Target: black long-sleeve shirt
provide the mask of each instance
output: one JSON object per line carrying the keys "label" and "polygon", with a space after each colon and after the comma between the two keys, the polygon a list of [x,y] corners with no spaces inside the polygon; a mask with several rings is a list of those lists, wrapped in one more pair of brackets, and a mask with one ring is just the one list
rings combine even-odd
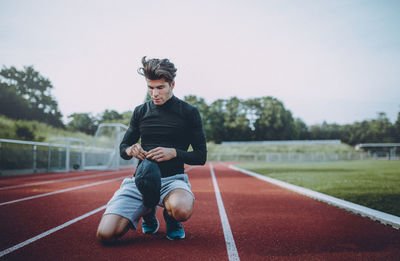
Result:
{"label": "black long-sleeve shirt", "polygon": [[[132,145],[138,142],[141,137],[141,147],[146,151],[159,147],[175,148],[177,153],[177,157],[170,160],[158,163],[163,178],[184,172],[184,163],[191,165],[205,165],[207,153],[205,135],[203,130],[201,117],[197,108],[173,96],[169,100],[162,105],[155,105],[152,100],[136,107],[134,111],[128,128],[120,145],[120,151],[121,157],[127,160],[133,158],[126,154],[125,150]],[[193,151],[188,152],[189,145],[193,147]]]}

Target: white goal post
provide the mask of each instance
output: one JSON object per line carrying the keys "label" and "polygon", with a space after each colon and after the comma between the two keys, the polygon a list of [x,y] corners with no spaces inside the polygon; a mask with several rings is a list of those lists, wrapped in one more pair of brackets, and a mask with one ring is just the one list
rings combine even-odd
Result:
{"label": "white goal post", "polygon": [[84,169],[94,169],[113,170],[117,170],[123,167],[134,167],[137,163],[137,159],[134,158],[130,160],[123,160],[120,156],[119,146],[122,139],[125,133],[129,126],[119,123],[103,123],[99,125],[99,126],[95,134],[92,144],[88,147],[86,147],[85,154],[85,162]]}

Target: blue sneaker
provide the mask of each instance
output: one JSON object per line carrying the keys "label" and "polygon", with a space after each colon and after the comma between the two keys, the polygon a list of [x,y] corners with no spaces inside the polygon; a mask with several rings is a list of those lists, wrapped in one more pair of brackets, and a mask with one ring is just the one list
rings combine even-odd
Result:
{"label": "blue sneaker", "polygon": [[142,232],[145,234],[155,234],[158,230],[160,225],[159,222],[155,216],[156,210],[157,210],[157,206],[153,208],[153,209],[150,213],[143,216],[142,227]]}
{"label": "blue sneaker", "polygon": [[163,215],[164,219],[166,223],[167,229],[167,238],[170,240],[177,240],[185,238],[185,233],[183,229],[182,224],[174,219],[173,217],[169,216],[166,210],[164,208]]}

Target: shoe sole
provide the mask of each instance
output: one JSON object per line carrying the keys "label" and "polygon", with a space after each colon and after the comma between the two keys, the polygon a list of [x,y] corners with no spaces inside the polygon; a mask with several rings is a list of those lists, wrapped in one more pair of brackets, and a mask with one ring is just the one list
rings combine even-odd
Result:
{"label": "shoe sole", "polygon": [[150,231],[146,232],[144,230],[142,226],[142,232],[145,234],[154,234],[158,232],[160,225],[159,221],[158,220],[159,219],[155,219],[157,220],[157,227],[153,232],[148,232]]}
{"label": "shoe sole", "polygon": [[173,237],[175,238],[169,237],[167,234],[167,239],[172,240],[170,241],[180,240],[185,238],[185,232],[182,237]]}

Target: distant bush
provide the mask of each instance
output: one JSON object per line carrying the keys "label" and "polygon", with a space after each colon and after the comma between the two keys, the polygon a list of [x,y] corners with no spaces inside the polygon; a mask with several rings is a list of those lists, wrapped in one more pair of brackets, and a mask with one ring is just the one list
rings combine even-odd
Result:
{"label": "distant bush", "polygon": [[8,118],[0,114],[0,138],[32,141],[45,142],[49,142],[53,138],[58,138],[69,137],[86,140],[89,144],[92,140],[93,136],[88,135],[81,132],[73,131],[69,131],[64,129],[56,128],[48,124],[35,121],[20,120],[16,120]]}
{"label": "distant bush", "polygon": [[16,138],[15,129],[15,127],[12,121],[10,120],[9,120],[3,116],[0,115],[0,138],[11,139],[12,139]]}
{"label": "distant bush", "polygon": [[27,126],[17,126],[16,131],[16,133],[17,137],[23,140],[34,140],[34,134],[32,130]]}

